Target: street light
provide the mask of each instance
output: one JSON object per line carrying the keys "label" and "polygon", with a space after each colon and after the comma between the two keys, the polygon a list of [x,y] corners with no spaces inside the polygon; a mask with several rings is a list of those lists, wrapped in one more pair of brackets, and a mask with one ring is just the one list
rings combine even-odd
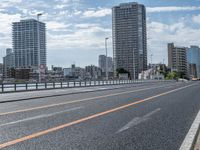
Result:
{"label": "street light", "polygon": [[107,54],[107,40],[110,38],[106,37],[105,39],[105,43],[106,57],[106,66],[105,70],[106,76],[106,80],[108,80],[108,67]]}
{"label": "street light", "polygon": [[38,13],[40,14],[37,14],[37,22],[38,20],[37,24],[37,28],[38,42],[38,64],[39,78],[39,82],[41,82],[41,73],[40,69],[41,65],[41,58],[40,54],[41,56],[40,52],[41,54],[40,49],[40,37],[39,32],[40,34],[39,27],[39,20],[41,15],[42,17],[42,13]]}
{"label": "street light", "polygon": [[153,61],[152,63],[153,59],[152,61],[153,57],[153,54],[151,54],[151,67],[152,65]]}

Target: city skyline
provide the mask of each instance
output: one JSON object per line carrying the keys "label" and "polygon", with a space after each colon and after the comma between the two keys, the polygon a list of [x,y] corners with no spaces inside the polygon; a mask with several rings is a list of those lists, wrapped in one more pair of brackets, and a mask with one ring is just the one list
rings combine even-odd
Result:
{"label": "city skyline", "polygon": [[[54,0],[49,1],[39,0],[36,2],[31,0],[27,1],[21,0],[3,0],[0,5],[1,26],[0,31],[0,38],[1,42],[0,47],[0,62],[2,62],[2,57],[5,56],[5,48],[12,48],[12,35],[11,27],[12,22],[31,18],[36,19],[36,14],[40,12],[44,14],[41,18],[41,21],[47,23],[47,62],[48,66],[53,64],[57,66],[67,67],[75,62],[77,65],[82,67],[91,64],[98,65],[98,55],[105,54],[104,39],[106,37],[110,37],[112,29],[111,10],[112,7],[121,3],[130,2],[126,0],[121,0],[109,1],[109,3],[105,4],[99,0],[99,1],[92,2],[88,0],[83,1],[81,0]],[[166,44],[169,42],[173,42],[177,44],[189,47],[189,45],[199,45],[200,42],[198,36],[200,20],[200,1],[194,0],[189,2],[185,0],[181,1],[172,1],[164,2],[160,1],[154,2],[150,2],[146,0],[136,0],[136,2],[144,4],[147,9],[147,22],[148,44],[148,60],[152,52],[153,54],[153,63],[158,63],[163,61],[163,59],[167,60],[167,48]],[[108,40],[108,56],[112,56],[112,45],[111,40]]]}

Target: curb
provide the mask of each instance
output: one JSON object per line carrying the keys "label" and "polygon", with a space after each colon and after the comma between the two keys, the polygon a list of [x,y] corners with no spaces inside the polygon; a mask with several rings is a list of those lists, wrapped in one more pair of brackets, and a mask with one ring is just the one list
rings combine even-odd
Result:
{"label": "curb", "polygon": [[200,111],[199,111],[194,121],[191,126],[191,127],[188,132],[180,148],[178,149],[181,150],[192,150],[194,148],[197,138],[199,134],[200,128]]}

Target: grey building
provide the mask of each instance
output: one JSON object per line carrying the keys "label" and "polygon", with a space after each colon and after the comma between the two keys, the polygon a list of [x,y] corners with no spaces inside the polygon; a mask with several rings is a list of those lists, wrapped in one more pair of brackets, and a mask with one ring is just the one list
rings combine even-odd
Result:
{"label": "grey building", "polygon": [[6,55],[7,56],[3,57],[3,77],[6,78],[11,78],[13,77],[12,73],[12,69],[16,68],[15,67],[15,56],[13,50],[11,48],[7,48],[9,49],[6,49]]}
{"label": "grey building", "polygon": [[0,63],[0,75],[4,74],[3,73],[3,63]]}
{"label": "grey building", "polygon": [[86,74],[89,79],[97,79],[101,78],[101,75],[102,71],[99,67],[92,65],[88,66],[85,67]]}
{"label": "grey building", "polygon": [[108,66],[108,70],[109,74],[111,72],[113,72],[113,61],[112,57],[107,57],[107,61],[108,65],[107,68]]}
{"label": "grey building", "polygon": [[187,55],[186,48],[184,47],[176,47],[175,48],[174,43],[169,43],[168,46],[168,66],[171,70],[172,71],[176,71],[183,74],[185,76],[187,76]]}
{"label": "grey building", "polygon": [[46,30],[45,23],[39,22],[36,20],[32,19],[28,19],[26,20],[22,20],[19,22],[14,22],[12,26],[12,36],[13,48],[15,55],[15,66],[17,69],[20,68],[30,68],[36,70],[38,70],[39,65],[44,65],[42,66],[46,67]]}
{"label": "grey building", "polygon": [[0,83],[1,83],[3,76],[3,63],[0,63]]}
{"label": "grey building", "polygon": [[102,72],[104,72],[105,74],[106,68],[106,55],[99,55],[99,68],[101,68]]}
{"label": "grey building", "polygon": [[99,55],[99,67],[102,71],[102,77],[105,77],[106,75],[106,58],[107,60],[107,66],[108,76],[109,78],[113,77],[113,61],[112,57],[107,57],[104,55]]}
{"label": "grey building", "polygon": [[145,70],[147,70],[147,48],[146,27],[146,10],[144,5],[136,3],[137,2],[134,2],[130,3],[123,3],[118,6],[113,7],[112,12],[112,23],[113,45],[113,53],[115,76],[116,74],[116,69],[120,68],[124,68],[125,70],[129,71],[132,78],[136,78],[137,80],[139,73],[140,73]]}
{"label": "grey building", "polygon": [[105,73],[106,71],[106,59],[107,59],[107,61],[108,67],[107,65],[108,69],[107,67],[108,72],[113,72],[113,61],[112,57],[108,57],[106,58],[106,56],[104,55],[99,55],[99,67],[102,71],[103,72]]}

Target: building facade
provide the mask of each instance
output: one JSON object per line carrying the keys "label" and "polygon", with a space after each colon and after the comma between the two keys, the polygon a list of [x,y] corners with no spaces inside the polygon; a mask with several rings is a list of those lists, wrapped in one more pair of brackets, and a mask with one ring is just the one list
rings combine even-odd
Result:
{"label": "building facade", "polygon": [[22,20],[19,22],[14,22],[12,26],[12,36],[13,48],[15,56],[15,66],[17,69],[22,68],[26,68],[26,69],[30,68],[36,70],[38,70],[40,65],[41,66],[46,67],[46,30],[45,23],[39,22],[36,20],[32,19],[28,19],[26,20]]}
{"label": "building facade", "polygon": [[200,48],[197,46],[189,46],[191,47],[187,49],[187,60],[189,68],[189,73],[190,77],[196,78],[200,78]]}
{"label": "building facade", "polygon": [[169,43],[168,46],[168,66],[171,70],[172,71],[176,71],[184,75],[185,76],[187,76],[187,55],[186,48],[184,47],[176,47],[175,48],[174,43]]}
{"label": "building facade", "polygon": [[146,10],[144,5],[133,2],[131,3],[125,3],[121,4],[118,6],[113,7],[112,12],[112,24],[113,46],[113,55],[115,76],[116,74],[116,70],[120,68],[122,68],[130,72],[131,79],[132,78],[138,79],[138,76],[142,71],[147,70],[147,48],[146,27]]}
{"label": "building facade", "polygon": [[91,66],[86,66],[85,68],[86,74],[89,79],[97,79],[101,78],[102,74],[102,70],[98,67],[93,65],[89,65]]}
{"label": "building facade", "polygon": [[0,63],[0,84],[2,82],[3,76],[3,63]]}
{"label": "building facade", "polygon": [[7,56],[3,57],[3,78],[12,78],[14,77],[13,72],[13,71],[15,67],[15,56],[13,50],[11,48],[7,48],[9,49],[6,49],[6,55]]}
{"label": "building facade", "polygon": [[106,55],[99,55],[99,67],[102,71],[102,77],[105,77],[106,75],[106,58],[107,60],[107,69],[109,77],[113,76],[113,61],[112,57],[106,57]]}
{"label": "building facade", "polygon": [[99,64],[99,68],[101,68],[102,72],[105,73],[106,69],[106,55],[99,55],[99,59],[98,64]]}

